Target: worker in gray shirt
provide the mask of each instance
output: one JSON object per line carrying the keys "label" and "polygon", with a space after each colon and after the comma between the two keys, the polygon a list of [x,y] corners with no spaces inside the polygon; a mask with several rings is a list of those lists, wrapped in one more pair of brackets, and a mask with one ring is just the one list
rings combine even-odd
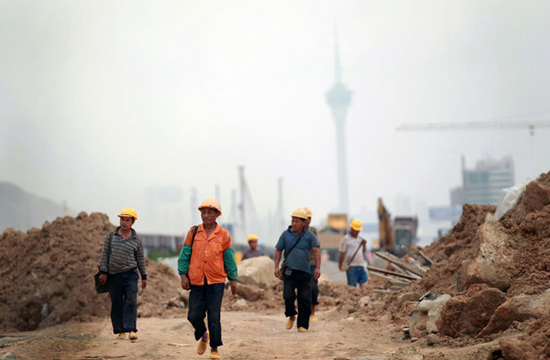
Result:
{"label": "worker in gray shirt", "polygon": [[137,219],[137,213],[132,207],[125,207],[119,215],[121,225],[113,231],[107,234],[104,242],[101,259],[100,270],[101,274],[99,278],[102,283],[108,282],[111,301],[111,319],[113,331],[117,335],[117,339],[124,339],[128,331],[130,340],[137,340],[137,297],[139,276],[138,269],[142,280],[142,290],[147,287],[147,276],[144,253],[141,239],[132,227]]}

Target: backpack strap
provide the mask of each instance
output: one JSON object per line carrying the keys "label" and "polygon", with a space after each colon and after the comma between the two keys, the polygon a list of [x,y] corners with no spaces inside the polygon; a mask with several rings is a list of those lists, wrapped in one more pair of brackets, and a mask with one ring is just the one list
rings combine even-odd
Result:
{"label": "backpack strap", "polygon": [[191,247],[193,246],[194,240],[195,237],[198,229],[198,225],[195,225],[194,230],[194,231],[192,239]]}

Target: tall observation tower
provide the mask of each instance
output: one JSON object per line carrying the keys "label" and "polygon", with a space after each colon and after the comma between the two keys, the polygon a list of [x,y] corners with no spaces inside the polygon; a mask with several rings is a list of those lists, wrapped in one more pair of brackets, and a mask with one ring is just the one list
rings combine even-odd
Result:
{"label": "tall observation tower", "polygon": [[335,81],[332,87],[326,94],[327,103],[331,109],[335,122],[336,127],[338,174],[339,196],[339,210],[347,214],[349,210],[347,166],[346,143],[345,138],[345,124],[347,116],[347,111],[351,101],[352,92],[342,83],[341,68],[339,54],[339,49],[337,40],[335,37]]}

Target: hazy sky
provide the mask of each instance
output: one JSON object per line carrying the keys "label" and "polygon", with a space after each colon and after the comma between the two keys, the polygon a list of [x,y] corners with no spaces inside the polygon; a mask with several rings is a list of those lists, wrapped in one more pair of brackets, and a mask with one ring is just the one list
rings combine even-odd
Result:
{"label": "hazy sky", "polygon": [[[375,214],[377,197],[382,196],[393,213],[397,199],[409,199],[413,214],[418,207],[449,204],[449,188],[461,185],[461,155],[469,168],[481,159],[513,156],[517,182],[550,170],[550,128],[536,130],[532,137],[527,129],[481,131],[397,132],[396,127],[403,123],[489,121],[550,120],[549,90],[550,86],[550,3],[546,1],[419,1],[230,1],[46,1],[5,0],[0,2],[0,181],[10,181],[35,194],[59,202],[65,200],[75,210],[108,212],[113,222],[121,207],[135,204],[143,206],[143,189],[154,186],[176,186],[182,188],[185,205],[181,228],[189,228],[189,190],[196,186],[199,200],[213,195],[218,184],[224,209],[230,208],[231,190],[238,187],[238,166],[242,164],[259,214],[276,211],[278,178],[283,176],[285,214],[300,206],[309,206],[318,222],[338,205],[334,123],[324,95],[334,82],[334,41],[337,28],[344,83],[354,92],[346,123],[351,214]],[[143,220],[142,228],[155,229],[161,225]]]}

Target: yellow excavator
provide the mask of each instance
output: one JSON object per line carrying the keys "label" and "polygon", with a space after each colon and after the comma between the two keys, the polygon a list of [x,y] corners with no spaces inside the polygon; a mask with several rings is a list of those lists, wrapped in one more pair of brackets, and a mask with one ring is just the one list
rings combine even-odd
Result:
{"label": "yellow excavator", "polygon": [[378,198],[378,205],[379,231],[379,249],[383,251],[387,251],[397,256],[401,257],[407,253],[402,247],[403,246],[410,248],[412,244],[416,241],[417,233],[418,221],[416,217],[404,217],[406,216],[395,217],[392,225],[391,215],[385,207],[381,198]]}

